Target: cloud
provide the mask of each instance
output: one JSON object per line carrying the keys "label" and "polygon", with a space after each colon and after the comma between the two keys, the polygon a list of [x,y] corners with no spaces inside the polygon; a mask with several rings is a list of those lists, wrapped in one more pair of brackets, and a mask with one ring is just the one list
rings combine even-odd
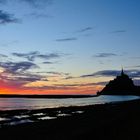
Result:
{"label": "cloud", "polygon": [[135,65],[133,66],[128,66],[125,68],[140,68],[140,65]]}
{"label": "cloud", "polygon": [[118,71],[114,70],[102,70],[104,71],[99,71],[95,73],[91,74],[90,74],[79,76],[84,78],[89,77],[94,77],[107,76],[107,77],[110,76],[112,77],[113,76],[119,75],[120,73],[119,69]]}
{"label": "cloud", "polygon": [[67,87],[86,87],[90,86],[103,85],[103,86],[109,82],[105,81],[104,82],[90,83],[74,84],[57,84],[54,86]]}
{"label": "cloud", "polygon": [[49,54],[39,54],[34,57],[36,58],[40,58],[46,60],[50,59],[59,58],[60,56],[60,54],[56,53],[51,53]]}
{"label": "cloud", "polygon": [[140,86],[140,79],[135,79],[133,80],[135,85]]}
{"label": "cloud", "polygon": [[24,87],[24,85],[32,82],[41,81],[48,81],[45,75],[35,74],[32,73],[28,70],[34,69],[39,67],[35,64],[30,62],[24,61],[22,62],[0,62],[0,69],[1,67],[0,76],[0,80],[2,84],[3,82],[5,86],[8,87],[10,86],[12,88],[14,87],[19,89]]}
{"label": "cloud", "polygon": [[136,65],[132,67],[140,68],[140,65]]}
{"label": "cloud", "polygon": [[56,84],[48,86],[49,85],[38,86],[30,85],[26,85],[26,87],[35,88],[41,89],[52,90],[71,90],[84,88],[91,87],[95,87],[97,85],[101,85],[101,83],[87,83],[83,84]]}
{"label": "cloud", "polygon": [[[4,78],[7,80],[9,81],[7,82],[15,82],[16,83],[17,82],[23,85],[24,84],[32,82],[34,82],[42,80],[44,77],[40,75],[35,74],[37,75],[33,74],[25,73],[12,73],[4,72],[8,75]],[[47,81],[47,80],[48,79],[44,80]]]}
{"label": "cloud", "polygon": [[[16,80],[20,81],[25,84],[26,83],[33,82],[41,80],[42,77],[38,75],[33,76],[35,75],[33,75],[29,75],[31,76],[18,77],[16,77],[15,81],[18,81]],[[12,79],[12,81],[13,81],[13,80]]]}
{"label": "cloud", "polygon": [[107,57],[118,56],[117,54],[113,53],[99,53],[93,56],[94,57],[98,57],[103,58]]}
{"label": "cloud", "polygon": [[32,52],[26,53],[13,53],[11,54],[17,57],[25,58],[30,61],[33,61],[38,58],[40,59],[47,60],[53,59],[60,58],[62,54],[55,53],[41,54],[40,52],[36,51]]}
{"label": "cloud", "polygon": [[53,2],[53,0],[0,0],[0,4],[3,4],[4,5],[11,2],[14,2],[22,5],[22,3],[28,4],[30,6],[34,8],[40,8],[38,9],[42,8],[46,8],[45,7],[52,4]]}
{"label": "cloud", "polygon": [[5,24],[14,23],[18,23],[19,21],[19,19],[15,18],[14,19],[14,15],[8,13],[1,10],[0,11],[0,24]]}
{"label": "cloud", "polygon": [[27,87],[35,89],[35,88],[39,89],[48,90],[71,90],[78,89],[76,87],[66,86],[55,86],[57,85],[53,86],[54,85],[50,86],[46,86],[38,87],[33,86],[33,87],[31,85],[31,87],[27,85],[26,87]]}
{"label": "cloud", "polygon": [[9,56],[2,54],[0,54],[0,58],[7,58]]}
{"label": "cloud", "polygon": [[0,0],[0,4],[5,4],[7,1],[8,0]]}
{"label": "cloud", "polygon": [[9,59],[9,57],[8,56],[4,54],[0,54],[0,60],[3,61],[8,61]]}
{"label": "cloud", "polygon": [[61,80],[65,80],[65,77],[67,77],[71,74],[69,73],[62,72],[52,71],[40,71],[42,72],[37,72],[35,73],[40,74],[46,76],[49,81],[54,82],[59,82]]}
{"label": "cloud", "polygon": [[93,27],[85,27],[87,28],[83,28],[75,32],[80,33],[81,33],[89,31],[93,29]]}
{"label": "cloud", "polygon": [[88,37],[92,35],[92,34],[87,31],[90,31],[94,28],[92,27],[89,26],[89,27],[82,28],[78,30],[72,31],[74,32],[64,32],[62,33],[67,34],[67,37],[61,38],[56,39],[55,41],[60,42],[75,41],[81,38],[82,37]]}
{"label": "cloud", "polygon": [[30,61],[34,61],[35,57],[35,56],[39,54],[39,52],[35,51],[34,52],[24,53],[12,53],[12,55],[19,57],[25,58],[29,60]]}
{"label": "cloud", "polygon": [[79,90],[86,88],[87,91],[87,88],[92,87],[93,88],[97,86],[97,85],[102,86],[106,86],[104,85],[108,82],[99,82],[97,83],[90,83],[76,84],[56,84],[49,86],[45,85],[47,86],[43,85],[45,86],[39,86],[37,87],[33,85],[27,85],[27,87],[28,87],[32,88],[30,87],[35,88],[43,89],[52,90],[71,90],[78,89],[76,90],[81,89]]}
{"label": "cloud", "polygon": [[78,78],[79,77],[68,76],[64,78],[66,80]]}
{"label": "cloud", "polygon": [[41,6],[41,8],[46,6],[52,4],[53,0],[20,0],[18,1],[24,2],[35,8],[40,8]]}
{"label": "cloud", "polygon": [[31,17],[36,19],[43,18],[51,18],[53,17],[49,15],[44,13],[38,13],[34,12],[26,15],[24,16],[28,17],[26,16]]}
{"label": "cloud", "polygon": [[26,86],[26,84],[38,81],[47,81],[47,79],[40,75],[27,73],[28,72],[15,72],[4,70],[6,71],[1,72],[0,75],[0,81],[2,85],[4,83],[5,86],[8,87],[17,89],[17,88],[19,89],[24,87],[25,84]]}
{"label": "cloud", "polygon": [[55,62],[46,61],[44,62],[42,63],[44,64],[54,64]]}
{"label": "cloud", "polygon": [[47,74],[60,75],[60,76],[63,75],[68,76],[70,74],[68,73],[61,72],[49,71],[51,72],[46,72]]}
{"label": "cloud", "polygon": [[132,70],[127,70],[126,72],[130,77],[135,78],[140,78],[140,70],[134,70],[136,69]]}
{"label": "cloud", "polygon": [[115,30],[111,32],[109,33],[125,33],[127,31],[125,30]]}
{"label": "cloud", "polygon": [[22,72],[33,68],[37,68],[39,67],[35,64],[30,62],[25,61],[23,62],[0,62],[0,67],[4,68],[8,71],[12,72],[13,73],[18,72]]}
{"label": "cloud", "polygon": [[71,41],[75,41],[79,39],[75,37],[70,37],[72,38],[66,38],[56,39],[56,41],[61,42]]}
{"label": "cloud", "polygon": [[[114,77],[118,75],[120,75],[121,71],[119,70],[102,70],[104,71],[99,71],[95,73],[91,74],[90,74],[79,76],[84,78],[91,77]],[[129,75],[130,77],[135,78],[139,78],[140,76],[140,70],[125,70],[125,73]]]}

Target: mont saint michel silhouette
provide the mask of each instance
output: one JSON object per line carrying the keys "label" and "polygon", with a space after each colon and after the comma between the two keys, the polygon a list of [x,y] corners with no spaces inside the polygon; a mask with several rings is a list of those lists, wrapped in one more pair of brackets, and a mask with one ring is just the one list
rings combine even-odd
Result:
{"label": "mont saint michel silhouette", "polygon": [[115,78],[116,79],[110,81],[102,90],[103,91],[101,91],[96,94],[101,95],[140,95],[140,86],[138,86],[134,85],[133,80],[131,78],[130,79],[128,75],[124,73],[123,69],[122,68],[121,74]]}

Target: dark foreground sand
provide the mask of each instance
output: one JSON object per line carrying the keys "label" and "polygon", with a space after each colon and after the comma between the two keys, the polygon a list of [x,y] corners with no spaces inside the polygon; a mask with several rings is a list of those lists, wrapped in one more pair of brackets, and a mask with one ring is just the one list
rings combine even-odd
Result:
{"label": "dark foreground sand", "polygon": [[[14,126],[6,126],[1,128],[0,131],[0,139],[5,140],[18,140],[22,139],[29,140],[74,140],[72,139],[81,140],[81,139],[88,140],[95,140],[100,139],[109,140],[107,139],[116,140],[140,140],[140,100],[136,100],[134,101],[130,101],[121,103],[117,103],[93,106],[77,107],[61,108],[58,110],[70,112],[78,110],[83,111],[84,111],[84,113],[78,114],[74,114],[71,116],[60,117],[60,118],[52,120],[47,120],[35,122],[34,123],[22,124]],[[43,109],[42,112],[49,111]]]}

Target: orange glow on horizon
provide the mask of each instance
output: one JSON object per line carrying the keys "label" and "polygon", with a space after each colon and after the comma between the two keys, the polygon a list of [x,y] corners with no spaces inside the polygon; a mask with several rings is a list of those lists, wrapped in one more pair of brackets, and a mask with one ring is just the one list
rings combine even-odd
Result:
{"label": "orange glow on horizon", "polygon": [[[3,80],[0,80],[0,94],[23,94],[21,95],[25,94],[28,95],[26,94],[33,95],[42,95],[49,94],[53,95],[60,94],[66,95],[75,94],[96,94],[98,90],[99,91],[104,87],[101,85],[92,85],[88,84],[86,85],[82,84],[71,86],[72,85],[67,83],[67,84],[63,86],[63,84],[61,85],[60,83],[55,86],[51,86],[52,83],[47,83],[48,85],[48,87],[44,85],[41,88],[39,84],[35,83],[37,85],[33,86],[24,86],[19,82],[20,83],[14,82],[16,83],[12,82],[8,82]],[[61,86],[58,85],[60,84]]]}
{"label": "orange glow on horizon", "polygon": [[30,95],[37,94],[35,95],[47,94],[51,94],[51,95],[55,94],[53,95],[58,94],[65,94],[65,95],[69,94],[67,95],[72,94],[96,94],[96,92],[101,90],[104,87],[98,86],[94,87],[94,90],[93,87],[80,87],[76,89],[64,89],[66,90],[62,89],[41,89],[35,88],[37,89],[31,88],[23,88],[9,87],[1,86],[0,89],[0,94],[27,94],[25,95],[30,94]]}

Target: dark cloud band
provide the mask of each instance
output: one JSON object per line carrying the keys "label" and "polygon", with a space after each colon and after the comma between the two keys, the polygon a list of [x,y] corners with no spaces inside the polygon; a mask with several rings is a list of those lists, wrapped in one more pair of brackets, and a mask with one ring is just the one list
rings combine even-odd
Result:
{"label": "dark cloud band", "polygon": [[113,53],[99,53],[93,56],[94,57],[103,58],[107,57],[118,56],[117,54]]}
{"label": "dark cloud band", "polygon": [[0,24],[4,24],[13,23],[18,23],[19,21],[19,19],[15,18],[14,15],[8,13],[1,10],[0,11]]}
{"label": "dark cloud band", "polygon": [[56,41],[61,42],[72,41],[76,41],[78,39],[76,37],[72,37],[70,38],[66,38],[56,39]]}
{"label": "dark cloud band", "polygon": [[57,53],[53,53],[41,54],[40,52],[36,51],[32,52],[26,53],[12,53],[12,55],[15,55],[13,56],[24,58],[28,60],[29,61],[33,61],[38,58],[40,59],[47,60],[59,58],[61,57],[61,54]]}
{"label": "dark cloud band", "polygon": [[8,72],[9,71],[13,73],[18,71],[19,72],[28,70],[32,68],[36,68],[39,67],[35,64],[30,62],[25,61],[23,62],[0,62],[0,67],[1,67],[5,68]]}
{"label": "dark cloud band", "polygon": [[[120,74],[120,70],[102,70],[104,71],[99,71],[95,73],[91,74],[84,75],[80,76],[84,78],[89,77],[112,77],[116,76]],[[139,77],[140,79],[140,70],[125,70],[125,71],[130,77],[135,78]]]}

